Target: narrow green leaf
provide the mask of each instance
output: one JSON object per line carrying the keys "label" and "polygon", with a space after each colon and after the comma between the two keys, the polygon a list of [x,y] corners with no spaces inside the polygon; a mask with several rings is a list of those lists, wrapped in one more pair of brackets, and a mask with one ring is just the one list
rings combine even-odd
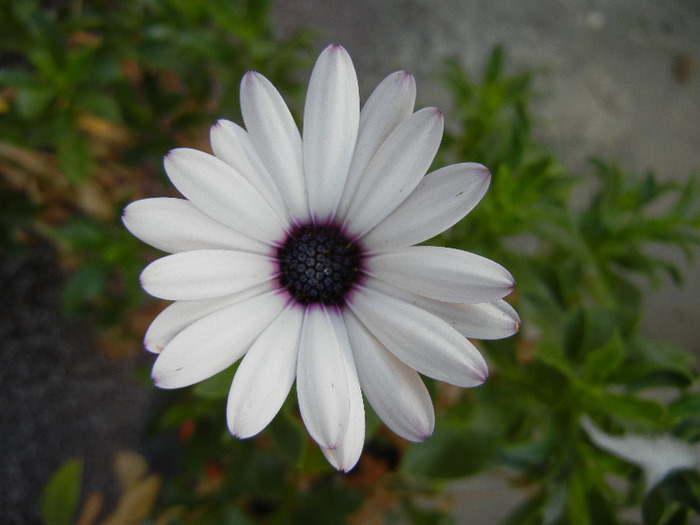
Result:
{"label": "narrow green leaf", "polygon": [[585,482],[580,473],[576,472],[571,474],[568,484],[568,499],[567,503],[569,518],[569,523],[574,524],[586,524],[591,523],[587,494],[588,488],[585,484]]}
{"label": "narrow green leaf", "polygon": [[617,332],[616,332],[610,340],[603,346],[597,348],[587,353],[584,364],[584,376],[587,381],[594,383],[601,383],[608,379],[612,373],[614,373],[622,362],[625,355],[625,347],[622,339]]}
{"label": "narrow green leaf", "polygon": [[680,420],[688,418],[696,418],[700,417],[700,393],[690,393],[676,400],[669,405],[669,412],[672,418]]}
{"label": "narrow green leaf", "polygon": [[79,503],[83,462],[82,458],[74,458],[64,463],[53,475],[44,490],[41,511],[42,519],[45,525],[71,525]]}
{"label": "narrow green leaf", "polygon": [[607,392],[599,392],[596,397],[598,405],[598,409],[634,422],[640,423],[655,428],[664,428],[668,417],[667,412],[664,405],[655,400],[645,399],[629,394],[618,395]]}
{"label": "narrow green leaf", "polygon": [[498,46],[494,48],[489,57],[484,72],[484,82],[488,84],[496,81],[501,74],[503,63],[503,50],[501,46]]}

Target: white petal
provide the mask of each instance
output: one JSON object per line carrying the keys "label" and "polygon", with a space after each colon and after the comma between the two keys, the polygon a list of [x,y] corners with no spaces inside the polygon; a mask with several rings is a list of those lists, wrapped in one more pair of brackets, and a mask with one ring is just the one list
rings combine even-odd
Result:
{"label": "white petal", "polygon": [[359,122],[359,90],[355,70],[350,57],[342,46],[330,45],[320,55],[313,70],[309,84],[304,111],[303,141],[304,171],[306,178],[310,211],[314,219],[325,220],[334,215],[342,194],[355,147]]}
{"label": "white petal", "polygon": [[242,80],[240,95],[243,118],[251,140],[277,186],[292,215],[302,222],[309,217],[307,196],[303,170],[302,141],[299,131],[287,106],[279,93],[265,77],[256,72],[248,72]]}
{"label": "white petal", "polygon": [[268,203],[282,216],[286,216],[286,208],[278,188],[259,155],[248,134],[245,130],[233,122],[225,120],[220,120],[210,129],[210,139],[213,151],[216,156],[231,166],[248,180],[265,198]]}
{"label": "white petal", "polygon": [[271,280],[278,271],[272,257],[251,253],[226,250],[196,250],[168,255],[154,261],[145,268],[140,276],[141,284],[145,291],[153,296],[170,300],[188,300],[212,298],[235,293],[255,285]]}
{"label": "white petal", "polygon": [[351,311],[345,311],[344,315],[363,392],[377,414],[392,431],[410,441],[422,441],[433,432],[435,420],[432,402],[426,387],[417,372],[398,359],[390,352],[373,336],[369,333]]}
{"label": "white petal", "polygon": [[372,158],[354,195],[345,218],[345,224],[353,235],[362,235],[378,224],[403,202],[419,183],[429,167],[437,151],[443,133],[443,116],[436,108],[425,108],[415,113],[401,123],[390,135]]}
{"label": "white petal", "polygon": [[364,405],[358,377],[352,353],[350,342],[343,318],[339,313],[331,312],[331,320],[339,337],[348,375],[348,384],[350,399],[349,418],[347,431],[338,447],[334,449],[322,448],[322,452],[329,462],[338,470],[348,472],[355,466],[361,455],[365,437],[365,418]]}
{"label": "white petal", "polygon": [[414,304],[440,317],[466,337],[487,340],[507,338],[518,332],[520,325],[520,319],[517,313],[510,304],[503,300],[491,302],[471,304],[449,303],[434,300],[414,295],[417,299]]}
{"label": "white petal", "polygon": [[283,237],[284,229],[281,219],[260,194],[243,176],[226,163],[214,156],[197,150],[182,148],[170,151],[163,161],[169,178],[179,191],[198,208],[211,217],[238,231],[267,243],[274,243]]}
{"label": "white petal", "polygon": [[679,470],[697,470],[700,465],[700,447],[667,435],[649,437],[627,434],[623,436],[612,436],[601,431],[585,416],[581,421],[582,425],[593,442],[599,447],[643,468],[647,479],[647,492],[662,481],[669,473]]}
{"label": "white petal", "polygon": [[159,388],[171,389],[188,386],[208,378],[227,368],[243,356],[253,342],[285,306],[285,297],[273,291],[232,305],[209,315],[195,322],[180,332],[164,349],[155,361],[152,372],[152,379]]}
{"label": "white petal", "polygon": [[239,438],[247,438],[257,434],[267,426],[279,411],[289,393],[296,376],[297,357],[303,314],[303,309],[292,306],[283,311],[278,318],[273,321],[257,339],[243,359],[234,377],[227,403],[227,420],[230,433]]}
{"label": "white petal", "polygon": [[367,100],[360,113],[360,121],[356,147],[337,215],[342,218],[346,216],[351,200],[370,161],[381,145],[399,124],[412,114],[416,96],[416,87],[414,77],[405,71],[398,71],[388,76],[380,83]]}
{"label": "white petal", "polygon": [[514,285],[514,281],[510,273],[500,265],[490,260],[472,253],[449,248],[429,246],[414,246],[368,257],[365,263],[367,273],[376,278],[417,294],[447,302],[471,303],[490,302],[502,298],[510,293]]}
{"label": "white petal", "polygon": [[371,286],[381,292],[414,305],[433,314],[442,319],[466,337],[486,340],[506,338],[516,333],[520,326],[520,319],[514,308],[503,299],[492,302],[469,304],[443,302],[421,296],[391,285],[374,280]]}
{"label": "white petal", "polygon": [[483,165],[472,163],[466,163],[447,166],[425,176],[407,199],[393,212],[363,238],[364,245],[372,252],[385,251],[395,248],[414,245],[429,239],[451,227],[471,211],[486,193],[490,180],[490,173]]}
{"label": "white petal", "polygon": [[129,231],[139,239],[156,248],[171,253],[183,251],[213,248],[224,248],[259,253],[268,253],[269,246],[242,234],[213,219],[199,210],[187,200],[172,198],[150,198],[133,202],[124,209],[122,220]]}
{"label": "white petal", "polygon": [[194,322],[214,312],[236,303],[262,294],[272,290],[274,286],[272,280],[233,294],[209,299],[182,301],[176,301],[163,310],[152,322],[146,332],[144,339],[144,345],[147,350],[159,354],[167,344],[180,332]]}
{"label": "white petal", "polygon": [[472,387],[483,383],[488,374],[486,364],[480,353],[470,342],[444,321],[429,313],[406,302],[365,287],[361,287],[355,290],[348,303],[353,312],[367,329],[390,351],[403,362],[420,373],[439,380],[462,387]]}
{"label": "white petal", "polygon": [[299,350],[297,373],[297,390],[299,406],[302,418],[312,438],[323,448],[333,449],[338,447],[346,432],[349,420],[350,400],[347,371],[339,337],[325,307],[313,307],[306,308]]}

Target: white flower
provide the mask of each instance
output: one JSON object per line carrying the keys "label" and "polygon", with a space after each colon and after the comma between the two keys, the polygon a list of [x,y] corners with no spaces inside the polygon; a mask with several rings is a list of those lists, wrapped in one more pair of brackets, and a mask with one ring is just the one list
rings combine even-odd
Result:
{"label": "white flower", "polygon": [[444,231],[465,216],[485,194],[491,176],[485,167],[471,163],[452,165],[425,175],[439,146],[443,130],[443,115],[434,107],[413,112],[416,86],[412,75],[398,71],[381,82],[360,111],[358,85],[352,61],[343,47],[332,44],[321,53],[311,75],[304,111],[303,137],[279,93],[266,78],[255,72],[246,73],[241,84],[241,107],[246,130],[229,121],[220,121],[210,130],[213,155],[190,149],[175,149],[165,157],[166,174],[186,199],[156,198],[137,201],[125,208],[123,222],[134,235],[154,247],[173,253],[151,263],[141,274],[142,287],[152,296],[175,301],[155,319],[145,335],[145,347],[158,355],[151,374],[156,385],[166,389],[186,387],[220,372],[242,358],[228,397],[227,419],[230,432],[241,439],[257,434],[275,417],[295,381],[300,411],[308,431],[334,467],[347,472],[358,461],[365,438],[363,394],[383,421],[395,432],[410,441],[421,441],[433,432],[434,414],[431,399],[418,373],[462,387],[479,386],[487,377],[487,364],[467,337],[490,339],[508,337],[518,330],[519,316],[503,299],[515,283],[504,267],[477,255],[449,248],[413,246]]}
{"label": "white flower", "polygon": [[667,435],[648,437],[628,434],[623,436],[612,436],[598,429],[588,417],[583,417],[580,422],[592,441],[600,448],[642,468],[645,474],[647,492],[651,490],[669,474],[679,470],[695,470],[700,468],[700,445],[692,445],[687,442],[679,440]]}

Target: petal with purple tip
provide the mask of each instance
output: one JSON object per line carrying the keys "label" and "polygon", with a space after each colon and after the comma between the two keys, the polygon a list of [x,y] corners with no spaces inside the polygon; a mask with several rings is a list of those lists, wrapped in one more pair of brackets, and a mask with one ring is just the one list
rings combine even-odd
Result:
{"label": "petal with purple tip", "polygon": [[359,90],[354,67],[348,54],[342,46],[330,45],[321,53],[312,72],[307,94],[304,112],[303,145],[304,170],[311,214],[316,219],[324,220],[334,215],[341,197],[355,149],[359,120]]}
{"label": "petal with purple tip", "polygon": [[388,251],[395,248],[409,246],[423,242],[443,232],[455,224],[471,211],[485,194],[490,182],[490,172],[480,164],[465,163],[447,166],[426,175],[407,199],[395,210],[373,229],[364,236],[362,240],[367,249],[372,252]]}
{"label": "petal with purple tip", "polygon": [[190,325],[208,315],[231,305],[267,292],[271,291],[275,285],[269,281],[236,293],[215,298],[196,300],[176,301],[163,310],[151,323],[144,337],[144,345],[147,350],[154,353],[160,353],[167,344],[180,332]]}
{"label": "petal with purple tip", "polygon": [[491,260],[472,253],[449,248],[430,246],[414,246],[368,257],[366,264],[367,273],[378,279],[417,294],[441,301],[465,303],[491,302],[502,298],[511,293],[514,283],[513,277],[505,268]]}
{"label": "petal with purple tip", "polygon": [[297,126],[286,104],[277,90],[263,75],[251,71],[244,76],[240,89],[241,107],[244,121],[251,140],[277,186],[292,216],[302,223],[309,217],[308,203],[303,168],[302,140]]}
{"label": "petal with purple tip", "polygon": [[191,300],[211,298],[236,293],[274,278],[277,270],[272,258],[263,255],[227,250],[215,250],[211,249],[182,252],[165,256],[150,263],[143,271],[140,278],[143,289],[152,296],[170,300]]}
{"label": "petal with purple tip", "polygon": [[227,421],[230,432],[235,436],[241,438],[248,438],[258,433],[268,425],[279,411],[289,393],[296,376],[297,353],[303,316],[303,310],[293,307],[287,307],[265,330],[257,339],[243,359],[234,376],[227,403]]}
{"label": "petal with purple tip", "polygon": [[153,366],[152,377],[157,387],[167,389],[182,388],[204,380],[226,369],[243,356],[253,342],[281,311],[285,303],[284,298],[273,291],[232,305],[217,311],[195,322],[183,330],[170,341],[159,355]]}
{"label": "petal with purple tip", "polygon": [[125,225],[133,235],[155,248],[172,253],[184,251],[213,248],[239,250],[263,254],[269,252],[269,246],[232,229],[203,213],[187,200],[163,197],[144,199],[133,202],[125,208],[122,218]]}
{"label": "petal with purple tip", "polygon": [[220,120],[210,129],[210,138],[212,149],[216,157],[224,161],[246,178],[261,194],[272,207],[282,216],[286,216],[286,207],[275,182],[264,163],[258,154],[247,132],[236,124],[227,120]]}
{"label": "petal with purple tip", "polygon": [[416,96],[416,87],[414,77],[405,71],[399,71],[389,76],[380,83],[367,100],[360,113],[359,129],[356,146],[337,215],[341,220],[345,218],[351,201],[370,161],[380,147],[397,126],[412,114]]}
{"label": "petal with purple tip", "polygon": [[170,151],[164,160],[165,169],[171,181],[181,193],[199,209],[211,217],[237,231],[269,244],[276,242],[283,236],[284,229],[283,222],[279,216],[258,191],[239,173],[226,163],[214,156],[197,150],[181,148]]}
{"label": "petal with purple tip", "polygon": [[348,472],[355,466],[361,455],[365,437],[365,418],[364,405],[359,380],[355,366],[350,341],[343,317],[337,312],[331,312],[331,321],[342,342],[341,346],[346,367],[348,371],[348,384],[350,400],[348,427],[339,445],[334,449],[322,448],[322,452],[329,462],[338,470]]}
{"label": "petal with purple tip", "polygon": [[306,308],[300,342],[297,369],[297,390],[299,407],[303,421],[312,438],[323,448],[334,449],[338,447],[346,433],[349,419],[350,403],[350,395],[348,383],[348,373],[345,362],[344,351],[341,346],[344,342],[338,335],[326,307],[321,306]]}
{"label": "petal with purple tip", "polygon": [[367,287],[358,288],[348,303],[351,310],[374,337],[405,364],[424,375],[461,387],[472,387],[483,383],[488,375],[487,366],[482,356],[470,342],[444,321],[428,312],[406,302],[382,293],[371,288],[372,281],[368,280]]}
{"label": "petal with purple tip", "polygon": [[438,149],[443,130],[443,115],[435,108],[423,108],[399,124],[379,148],[368,165],[349,206],[347,214],[344,218],[345,224],[353,235],[362,235],[371,229],[384,219],[406,199],[419,183],[429,167]]}
{"label": "petal with purple tip", "polygon": [[363,392],[377,414],[393,432],[410,441],[422,441],[432,433],[435,422],[434,412],[430,396],[423,382],[417,372],[402,362],[390,352],[372,335],[368,331],[352,312],[346,311],[344,315]]}

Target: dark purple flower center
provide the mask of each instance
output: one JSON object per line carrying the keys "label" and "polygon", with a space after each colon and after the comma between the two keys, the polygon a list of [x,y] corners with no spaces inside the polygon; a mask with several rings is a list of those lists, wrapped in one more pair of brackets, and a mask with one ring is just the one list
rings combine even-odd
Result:
{"label": "dark purple flower center", "polygon": [[357,244],[352,242],[342,233],[341,229],[333,225],[306,225],[296,227],[288,236],[283,246],[278,248],[277,255],[280,266],[280,282],[294,298],[298,302],[305,305],[316,303],[339,306],[344,304],[346,294],[357,281],[360,274],[361,251]]}

